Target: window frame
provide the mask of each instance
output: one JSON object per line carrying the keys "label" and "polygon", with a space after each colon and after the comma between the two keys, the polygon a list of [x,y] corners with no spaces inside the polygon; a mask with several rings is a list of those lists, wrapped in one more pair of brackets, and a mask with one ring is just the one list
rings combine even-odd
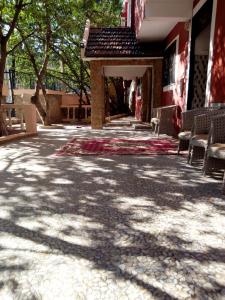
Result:
{"label": "window frame", "polygon": [[165,66],[163,62],[163,91],[171,90],[175,86],[177,81],[178,65],[178,58],[179,40],[179,35],[177,35],[167,46],[165,49],[164,54],[164,60],[165,58],[165,54],[172,45],[175,44],[175,58],[174,75],[174,82],[170,82],[166,84],[164,84],[164,70]]}

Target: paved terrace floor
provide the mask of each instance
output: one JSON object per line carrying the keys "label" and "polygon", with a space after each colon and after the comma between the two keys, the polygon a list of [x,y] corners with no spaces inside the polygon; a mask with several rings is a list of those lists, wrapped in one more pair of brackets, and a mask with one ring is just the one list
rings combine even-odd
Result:
{"label": "paved terrace floor", "polygon": [[225,299],[225,200],[221,195],[221,182],[202,176],[200,170],[186,165],[186,157],[166,156],[56,157],[51,154],[73,136],[106,136],[145,137],[151,133],[118,129],[116,130],[107,129],[99,131],[69,126],[65,129],[42,130],[37,137],[16,142],[0,147],[0,183],[0,300],[7,300],[85,300],[116,299],[120,300],[175,299]]}

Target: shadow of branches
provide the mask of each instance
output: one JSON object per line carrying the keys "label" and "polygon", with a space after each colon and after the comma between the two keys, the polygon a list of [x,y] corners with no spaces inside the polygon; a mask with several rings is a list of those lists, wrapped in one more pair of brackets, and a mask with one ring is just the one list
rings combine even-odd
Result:
{"label": "shadow of branches", "polygon": [[[198,169],[186,165],[184,157],[166,156],[151,156],[147,157],[129,156],[95,157],[56,157],[52,155],[56,149],[65,142],[71,133],[84,137],[90,135],[109,135],[109,131],[95,132],[82,131],[67,131],[43,132],[41,136],[5,146],[1,151],[3,155],[0,194],[1,209],[0,216],[0,250],[4,258],[0,263],[0,273],[2,274],[1,289],[5,287],[11,277],[23,289],[24,282],[19,280],[16,272],[21,274],[26,278],[31,274],[33,289],[38,289],[35,279],[40,271],[41,279],[53,276],[44,271],[53,268],[50,260],[56,260],[57,264],[74,265],[75,269],[80,268],[80,275],[84,280],[92,282],[87,275],[92,269],[98,281],[105,281],[118,287],[114,292],[115,300],[119,289],[131,293],[135,286],[137,294],[130,294],[130,299],[148,299],[151,295],[156,299],[180,299],[187,297],[203,297],[209,293],[213,296],[224,295],[225,284],[218,279],[225,268],[224,248],[223,241],[225,234],[223,225],[225,221],[225,206],[220,194],[219,184],[213,179],[203,177]],[[112,131],[110,134],[123,135],[128,133]],[[61,275],[58,267],[59,276],[65,276],[65,271]],[[132,137],[138,133],[131,132]],[[18,287],[13,293],[17,293]]]}

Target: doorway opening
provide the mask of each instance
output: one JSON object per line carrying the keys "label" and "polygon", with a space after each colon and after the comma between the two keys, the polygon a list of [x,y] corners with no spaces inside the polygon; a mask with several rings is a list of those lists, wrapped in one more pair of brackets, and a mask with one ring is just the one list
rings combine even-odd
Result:
{"label": "doorway opening", "polygon": [[190,62],[189,87],[187,108],[188,110],[205,106],[206,98],[207,71],[208,66],[209,56],[210,37],[212,16],[213,2],[212,0],[208,0],[194,17],[192,21],[191,51]]}
{"label": "doorway opening", "polygon": [[104,66],[105,88],[105,109],[106,117],[123,114],[134,116],[137,121],[150,122],[153,104],[153,67],[146,65],[129,65],[131,66],[126,65],[122,66]]}

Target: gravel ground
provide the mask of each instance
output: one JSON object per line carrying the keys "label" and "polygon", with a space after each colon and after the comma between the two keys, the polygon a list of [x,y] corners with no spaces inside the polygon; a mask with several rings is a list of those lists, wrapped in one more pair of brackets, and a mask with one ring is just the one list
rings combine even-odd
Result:
{"label": "gravel ground", "polygon": [[0,182],[0,300],[99,300],[196,299],[225,299],[225,202],[221,192],[221,181],[208,177],[203,178],[199,168],[187,166],[185,157],[167,156],[56,157],[52,154],[72,136],[132,137],[145,138],[152,135],[146,131],[132,131],[127,128],[106,129],[101,131],[92,131],[88,128],[78,128],[69,125],[66,129],[42,130],[38,137],[12,143],[0,147]]}

